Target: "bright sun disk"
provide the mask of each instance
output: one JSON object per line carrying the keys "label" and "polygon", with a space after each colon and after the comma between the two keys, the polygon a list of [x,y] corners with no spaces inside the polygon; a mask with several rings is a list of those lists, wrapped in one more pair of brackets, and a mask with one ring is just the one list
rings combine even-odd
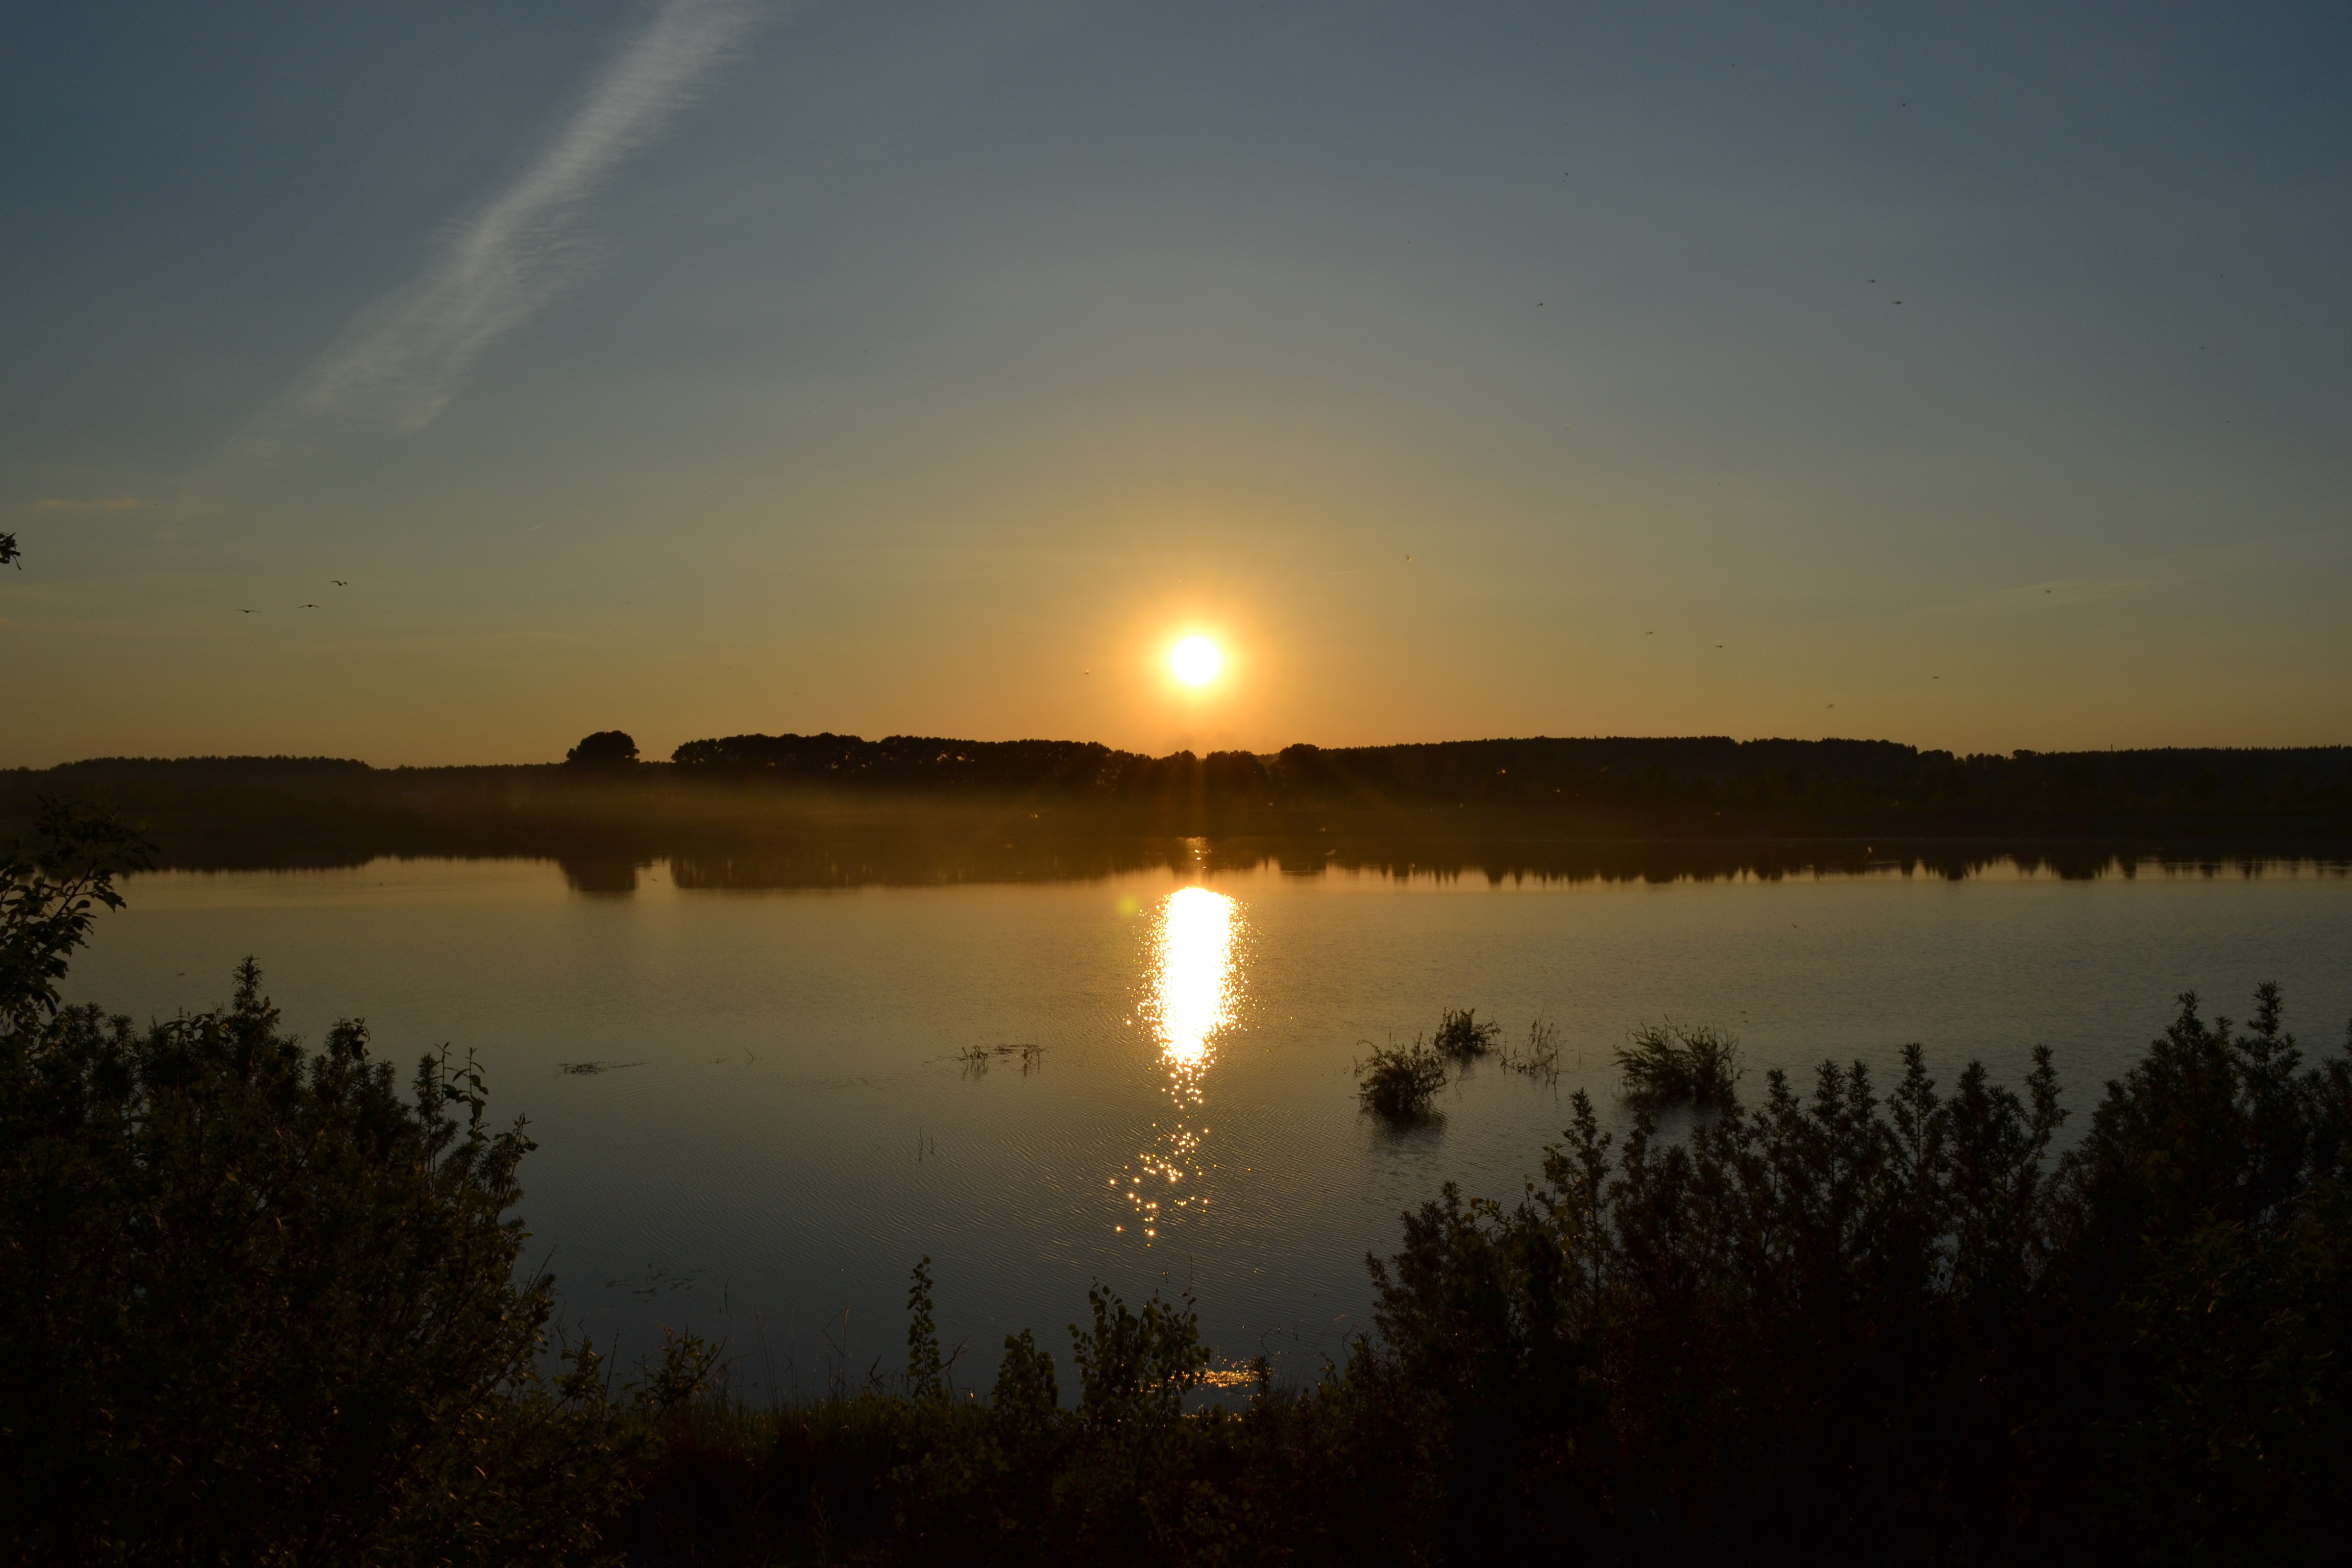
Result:
{"label": "bright sun disk", "polygon": [[1222,656],[1214,643],[1203,637],[1195,636],[1185,638],[1175,646],[1170,656],[1171,667],[1179,679],[1194,686],[1203,685],[1217,675],[1222,666]]}

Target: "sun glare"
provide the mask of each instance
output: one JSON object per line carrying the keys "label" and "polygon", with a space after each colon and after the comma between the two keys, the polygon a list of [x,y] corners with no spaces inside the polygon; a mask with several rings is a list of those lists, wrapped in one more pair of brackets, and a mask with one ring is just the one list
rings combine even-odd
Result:
{"label": "sun glare", "polygon": [[1223,658],[1215,644],[1204,637],[1193,636],[1180,641],[1171,651],[1170,658],[1171,667],[1178,679],[1189,685],[1201,686],[1214,679],[1222,668]]}

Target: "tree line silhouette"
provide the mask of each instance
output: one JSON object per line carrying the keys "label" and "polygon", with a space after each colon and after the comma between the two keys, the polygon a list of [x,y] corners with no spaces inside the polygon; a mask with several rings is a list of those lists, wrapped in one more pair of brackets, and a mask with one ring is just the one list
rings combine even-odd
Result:
{"label": "tree line silhouette", "polygon": [[1110,799],[1192,795],[1214,803],[1307,807],[1370,804],[1741,808],[1797,806],[1833,811],[1985,809],[2050,813],[2138,811],[2244,813],[2352,811],[2352,748],[2183,749],[1958,755],[1883,741],[1736,741],[1727,738],[1529,738],[1338,748],[1294,744],[1268,756],[1231,750],[1153,757],[1087,742],[1030,741],[989,742],[896,735],[874,742],[827,733],[815,735],[744,735],[681,744],[671,758],[678,771],[845,788],[1030,794]]}
{"label": "tree line silhouette", "polygon": [[2095,840],[2108,855],[2352,855],[2352,747],[2157,750],[1962,756],[1886,742],[1544,738],[1150,756],[1091,742],[816,735],[745,735],[686,742],[667,763],[645,763],[624,731],[586,736],[563,764],[412,768],[299,757],[106,758],[0,773],[0,833],[29,826],[40,794],[65,793],[146,824],[173,865],[346,864],[379,854],[529,854],[626,860],[664,855],[740,859],[755,850],[832,845],[856,859],[970,858],[1055,840],[1060,859],[1077,838],[1154,835],[1297,837],[1391,846],[1391,858],[1477,860],[1414,845],[1590,841],[1934,843],[1999,839],[2011,848],[2075,854]]}

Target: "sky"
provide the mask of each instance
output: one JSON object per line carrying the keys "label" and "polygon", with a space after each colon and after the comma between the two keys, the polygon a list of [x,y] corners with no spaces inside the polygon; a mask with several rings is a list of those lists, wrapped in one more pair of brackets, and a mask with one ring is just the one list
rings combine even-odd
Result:
{"label": "sky", "polygon": [[[1959,751],[2352,742],[2352,14],[2340,5],[776,4],[754,0],[413,0],[400,5],[83,4],[0,11],[0,520],[25,554],[0,580],[0,766],[118,754],[302,753],[415,764],[553,761],[586,731],[621,727],[656,758],[688,739],[755,731],[1090,739],[1149,752],[1528,735],[1870,736]],[[1198,634],[1225,656],[1205,687],[1171,679],[1168,649]]]}

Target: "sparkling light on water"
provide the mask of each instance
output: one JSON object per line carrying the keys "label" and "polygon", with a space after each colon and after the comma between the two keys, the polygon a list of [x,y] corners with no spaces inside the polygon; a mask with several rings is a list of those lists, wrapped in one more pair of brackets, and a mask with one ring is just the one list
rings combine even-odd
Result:
{"label": "sparkling light on water", "polygon": [[1171,893],[1162,907],[1154,936],[1150,1014],[1166,1061],[1180,1079],[1194,1081],[1209,1062],[1213,1038],[1233,1021],[1234,1007],[1234,943],[1237,931],[1239,905],[1234,899],[1195,886]]}
{"label": "sparkling light on water", "polygon": [[1236,950],[1243,921],[1237,900],[1194,886],[1170,894],[1155,916],[1143,1016],[1154,1033],[1168,1076],[1174,1116],[1127,1172],[1124,1184],[1148,1239],[1154,1238],[1164,1210],[1205,1207],[1209,1198],[1200,1191],[1199,1149],[1210,1128],[1192,1125],[1189,1118],[1203,1105],[1203,1080],[1213,1061],[1215,1042],[1236,1016],[1240,978]]}

